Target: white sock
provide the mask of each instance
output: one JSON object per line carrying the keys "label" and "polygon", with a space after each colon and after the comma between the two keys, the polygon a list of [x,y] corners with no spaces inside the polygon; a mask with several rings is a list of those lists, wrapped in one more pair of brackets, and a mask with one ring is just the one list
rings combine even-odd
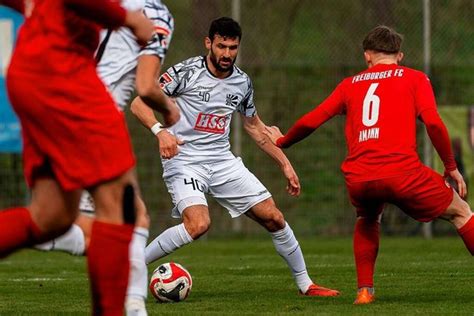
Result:
{"label": "white sock", "polygon": [[143,300],[146,299],[148,290],[148,271],[145,262],[145,248],[149,234],[148,229],[141,227],[135,227],[129,251],[130,269],[129,280],[127,292],[127,297],[132,297],[139,298]]}
{"label": "white sock", "polygon": [[285,227],[277,232],[270,233],[275,247],[277,251],[287,263],[295,279],[297,285],[301,292],[305,293],[311,284],[313,283],[307,272],[303,254],[298,242],[295,237],[293,232],[288,223],[285,222]]}
{"label": "white sock", "polygon": [[145,250],[146,258],[146,263],[148,264],[157,260],[173,252],[177,249],[183,246],[192,242],[193,240],[192,238],[186,230],[184,224],[174,226],[166,230],[157,237],[147,246]]}
{"label": "white sock", "polygon": [[85,251],[85,239],[84,234],[81,228],[77,225],[73,224],[69,230],[64,234],[59,237],[52,240],[48,242],[40,244],[34,247],[41,250],[50,251],[55,250],[68,252],[73,255],[84,255]]}

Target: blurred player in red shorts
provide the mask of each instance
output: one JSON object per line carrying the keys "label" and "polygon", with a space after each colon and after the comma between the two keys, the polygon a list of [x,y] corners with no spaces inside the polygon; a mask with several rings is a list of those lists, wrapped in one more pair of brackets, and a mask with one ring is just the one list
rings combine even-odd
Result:
{"label": "blurred player in red shorts", "polygon": [[[445,126],[438,114],[432,88],[429,79],[424,73],[398,65],[404,54],[400,52],[402,36],[388,27],[378,26],[367,35],[363,42],[364,54],[368,69],[342,81],[329,97],[313,110],[298,120],[284,137],[277,127],[267,128],[267,134],[278,147],[286,148],[303,139],[332,117],[339,114],[346,115],[346,125],[345,130],[348,153],[342,167],[351,201],[358,211],[354,235],[354,251],[359,288],[355,304],[371,303],[374,299],[373,276],[379,241],[379,224],[385,203],[393,204],[418,221],[426,222],[438,218],[448,220],[455,226],[469,251],[474,255],[474,217],[468,204],[462,200],[467,194],[466,185],[456,166],[449,137]],[[451,188],[442,176],[422,164],[416,152],[416,118],[425,124],[430,138],[446,169],[445,176],[456,182],[458,193]]]}
{"label": "blurred player in red shorts", "polygon": [[97,76],[94,55],[98,42],[100,28],[116,28],[124,25],[129,27],[143,44],[151,39],[154,31],[152,23],[139,12],[126,11],[115,2],[107,0],[37,0],[25,2],[3,2],[24,13],[26,18],[20,33],[7,75],[7,87],[10,100],[22,124],[24,172],[26,179],[33,193],[30,206],[13,208],[0,212],[0,256],[4,257],[17,250],[58,236],[68,230],[77,215],[80,195],[84,187],[90,191],[96,203],[97,219],[93,225],[88,257],[89,274],[91,282],[94,315],[122,315],[129,270],[128,250],[133,229],[135,208],[134,197],[139,192],[134,171],[135,161],[123,115],[117,108],[102,82]]}

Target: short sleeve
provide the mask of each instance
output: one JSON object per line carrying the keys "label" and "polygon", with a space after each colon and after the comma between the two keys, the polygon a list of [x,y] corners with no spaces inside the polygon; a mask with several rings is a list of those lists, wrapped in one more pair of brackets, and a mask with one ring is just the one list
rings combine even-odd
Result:
{"label": "short sleeve", "polygon": [[174,20],[172,16],[165,6],[155,1],[149,1],[145,4],[144,13],[154,24],[156,34],[152,40],[140,51],[139,55],[154,55],[160,58],[162,64],[163,63],[171,41],[174,28]]}
{"label": "short sleeve", "polygon": [[252,117],[256,115],[256,109],[254,103],[254,91],[252,82],[249,77],[247,83],[247,88],[245,96],[237,107],[237,111],[243,115],[247,117]]}
{"label": "short sleeve", "polygon": [[159,79],[159,84],[161,88],[165,94],[171,97],[176,97],[184,93],[189,86],[194,77],[195,73],[201,68],[203,67],[203,62],[201,57],[189,59],[169,68],[166,72],[161,75]]}

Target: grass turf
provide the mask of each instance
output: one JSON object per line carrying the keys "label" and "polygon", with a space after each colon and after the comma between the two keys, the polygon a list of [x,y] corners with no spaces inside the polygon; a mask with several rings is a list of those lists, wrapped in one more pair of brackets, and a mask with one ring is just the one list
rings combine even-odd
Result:
{"label": "grass turf", "polygon": [[[406,239],[382,237],[375,277],[377,300],[374,304],[363,306],[352,306],[356,285],[350,238],[327,239],[317,238],[300,240],[306,259],[308,269],[314,280],[322,285],[339,289],[343,293],[337,298],[314,298],[299,296],[287,267],[275,252],[270,239],[220,239],[195,242],[165,259],[183,264],[193,276],[193,289],[188,299],[182,303],[158,304],[150,296],[147,304],[149,315],[283,315],[288,314],[311,315],[364,315],[368,314],[387,315],[452,315],[474,315],[474,276],[473,261],[459,238],[437,238],[431,241],[415,238]],[[43,253],[31,250],[25,250],[0,261],[0,315],[56,315],[67,314],[88,315],[90,310],[89,289],[84,258],[71,256],[63,253]],[[157,263],[148,266],[151,274]]]}

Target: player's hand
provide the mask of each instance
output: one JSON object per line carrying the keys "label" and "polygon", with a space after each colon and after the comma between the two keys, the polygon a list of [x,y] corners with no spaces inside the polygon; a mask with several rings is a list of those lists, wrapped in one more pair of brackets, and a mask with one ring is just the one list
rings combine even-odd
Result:
{"label": "player's hand", "polygon": [[178,154],[179,150],[178,146],[184,144],[184,142],[175,136],[170,133],[165,129],[161,130],[156,136],[158,141],[159,151],[162,158],[166,159],[170,159]]}
{"label": "player's hand", "polygon": [[445,176],[453,180],[454,181],[456,185],[456,189],[458,193],[461,198],[465,199],[467,195],[467,187],[462,175],[461,174],[458,170],[459,169],[456,169],[452,171],[447,171],[445,172]]}
{"label": "player's hand", "polygon": [[167,97],[167,107],[166,105],[167,111],[161,111],[164,121],[164,126],[168,127],[173,125],[180,120],[180,112],[175,100],[172,98]]}
{"label": "player's hand", "polygon": [[278,138],[282,137],[283,135],[280,130],[277,126],[273,126],[269,127],[270,126],[265,126],[265,130],[263,132],[271,141],[274,145],[276,145]]}
{"label": "player's hand", "polygon": [[282,170],[284,174],[287,179],[287,185],[286,189],[288,193],[292,196],[299,196],[301,192],[301,187],[298,176],[297,175],[291,164],[290,164],[283,166]]}
{"label": "player's hand", "polygon": [[155,33],[154,24],[140,11],[127,11],[125,22],[125,25],[131,29],[135,36],[137,41],[141,46],[145,46],[153,37]]}

